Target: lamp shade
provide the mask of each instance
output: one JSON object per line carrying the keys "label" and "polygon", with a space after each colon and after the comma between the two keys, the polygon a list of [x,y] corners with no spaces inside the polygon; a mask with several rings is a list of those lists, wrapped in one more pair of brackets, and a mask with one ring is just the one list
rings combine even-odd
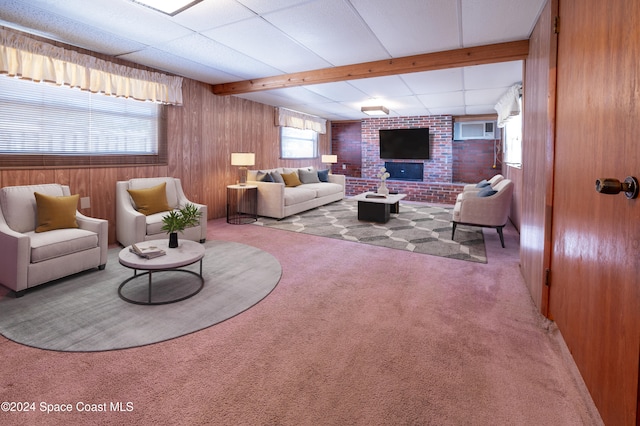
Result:
{"label": "lamp shade", "polygon": [[321,158],[321,162],[324,163],[337,163],[337,155],[322,155]]}
{"label": "lamp shade", "polygon": [[253,166],[255,163],[255,153],[231,153],[231,165],[236,166]]}

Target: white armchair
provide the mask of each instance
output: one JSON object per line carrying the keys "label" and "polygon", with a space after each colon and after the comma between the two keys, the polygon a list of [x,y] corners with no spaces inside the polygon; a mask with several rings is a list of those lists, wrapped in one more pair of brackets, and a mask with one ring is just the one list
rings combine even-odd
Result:
{"label": "white armchair", "polygon": [[453,219],[452,240],[454,237],[457,225],[466,225],[484,227],[491,227],[497,229],[503,249],[505,247],[503,233],[503,228],[507,223],[510,210],[513,191],[513,182],[508,179],[503,179],[494,186],[485,189],[494,193],[484,196],[482,191],[465,191],[459,195],[453,211]]}
{"label": "white armchair", "polygon": [[207,206],[189,201],[184,193],[179,179],[170,177],[158,177],[156,178],[139,178],[126,181],[120,181],[116,183],[116,240],[125,247],[138,242],[150,240],[168,238],[167,233],[161,229],[163,225],[162,218],[167,212],[162,212],[146,215],[138,211],[133,200],[127,190],[131,189],[135,190],[152,188],[166,182],[166,199],[168,206],[172,209],[178,209],[184,207],[188,203],[194,204],[200,209],[201,215],[199,225],[185,229],[179,237],[203,243],[206,239],[207,229]]}
{"label": "white armchair", "polygon": [[[501,181],[504,179],[504,176],[500,174],[496,174],[491,178],[477,184],[468,184],[463,187],[463,192],[474,192],[472,191],[478,192],[487,186],[491,186],[493,188]],[[458,201],[462,195],[462,192],[456,197]],[[486,182],[484,186],[481,183]]]}
{"label": "white armchair", "polygon": [[[17,297],[22,296],[27,289],[69,275],[93,268],[104,269],[107,261],[108,241],[108,224],[106,220],[87,217],[75,210],[75,221],[78,227],[66,227],[36,233],[38,225],[38,206],[36,202],[35,192],[53,197],[71,196],[69,187],[57,184],[34,185],[5,187],[0,190],[0,284],[14,291]],[[74,205],[69,212],[72,223]]]}

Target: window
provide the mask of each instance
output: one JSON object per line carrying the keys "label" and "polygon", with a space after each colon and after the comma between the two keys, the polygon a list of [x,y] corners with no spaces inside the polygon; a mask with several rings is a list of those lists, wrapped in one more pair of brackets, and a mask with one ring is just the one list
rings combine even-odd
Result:
{"label": "window", "polygon": [[522,165],[522,114],[517,114],[519,115],[512,116],[507,120],[504,129],[504,162],[510,166],[519,167]]}
{"label": "window", "polygon": [[280,127],[281,145],[281,158],[286,159],[294,159],[313,158],[317,157],[317,142],[318,138],[316,132],[312,130],[303,130],[290,127]]}
{"label": "window", "polygon": [[166,144],[163,131],[162,108],[160,104],[95,94],[82,90],[0,76],[0,167],[84,166],[89,165],[154,164],[166,162]]}

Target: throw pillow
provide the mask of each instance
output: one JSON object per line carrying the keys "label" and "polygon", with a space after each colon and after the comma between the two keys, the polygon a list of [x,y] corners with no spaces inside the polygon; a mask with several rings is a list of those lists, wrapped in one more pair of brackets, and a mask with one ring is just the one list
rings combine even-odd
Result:
{"label": "throw pillow", "polygon": [[271,174],[272,177],[274,182],[283,184],[285,183],[283,177],[282,179],[282,175],[277,171],[272,171]]}
{"label": "throw pillow", "polygon": [[478,197],[488,197],[493,195],[497,193],[497,191],[492,189],[490,186],[485,188],[484,188],[477,192]]}
{"label": "throw pillow", "polygon": [[315,183],[319,183],[320,181],[318,176],[318,172],[312,169],[313,170],[305,169],[299,169],[298,172],[299,178],[301,182],[301,183],[306,184]]}
{"label": "throw pillow", "polygon": [[261,180],[261,181],[266,182],[274,182],[274,180],[272,175],[270,172],[266,172],[268,173],[265,173]]}
{"label": "throw pillow", "polygon": [[284,180],[285,186],[290,187],[294,187],[298,186],[302,184],[298,176],[295,172],[291,172],[293,173],[284,173],[281,175],[283,180]]}
{"label": "throw pillow", "polygon": [[490,184],[486,179],[484,180],[483,180],[476,185],[477,188],[484,188],[490,185]]}
{"label": "throw pillow", "polygon": [[37,209],[37,226],[35,230],[36,233],[49,231],[55,229],[78,228],[76,217],[76,212],[79,198],[78,194],[70,196],[52,196],[34,192]]}
{"label": "throw pillow", "polygon": [[129,189],[127,190],[133,200],[136,207],[136,210],[148,216],[149,215],[161,212],[173,210],[168,205],[166,193],[166,181],[161,184],[150,188],[140,189]]}
{"label": "throw pillow", "polygon": [[325,169],[327,170],[320,170],[317,172],[318,176],[320,182],[327,182],[329,181],[328,177],[329,173],[329,169]]}

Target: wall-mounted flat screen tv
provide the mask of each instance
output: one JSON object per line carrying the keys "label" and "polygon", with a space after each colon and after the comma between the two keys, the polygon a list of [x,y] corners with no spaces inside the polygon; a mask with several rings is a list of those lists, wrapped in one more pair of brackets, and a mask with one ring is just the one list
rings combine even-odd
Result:
{"label": "wall-mounted flat screen tv", "polygon": [[387,159],[430,159],[429,128],[413,128],[411,129],[379,129],[380,153],[380,158]]}

